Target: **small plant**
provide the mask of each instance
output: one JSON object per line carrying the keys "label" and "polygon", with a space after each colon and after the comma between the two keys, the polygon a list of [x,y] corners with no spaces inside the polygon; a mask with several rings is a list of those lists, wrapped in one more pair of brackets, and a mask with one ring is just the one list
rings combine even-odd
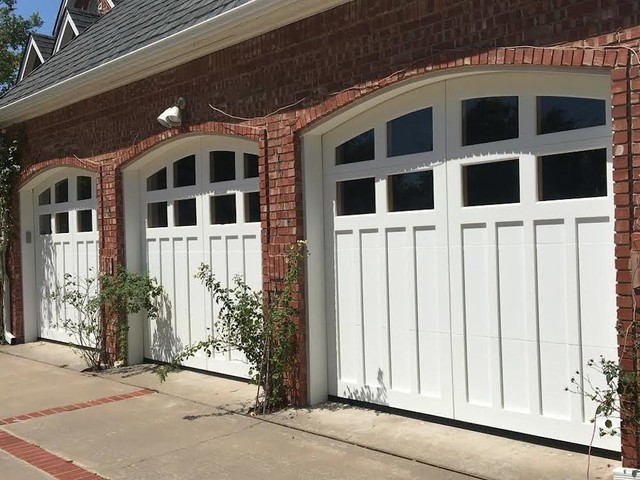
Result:
{"label": "small plant", "polygon": [[81,278],[66,274],[64,278],[64,285],[55,290],[51,298],[72,307],[77,312],[77,318],[73,319],[67,318],[61,321],[70,338],[70,343],[76,352],[85,362],[91,370],[98,370],[102,369],[105,357],[104,338],[104,323],[102,319],[102,305],[98,293],[98,281],[97,277]]}
{"label": "small plant", "polygon": [[207,265],[202,264],[194,277],[201,280],[213,297],[219,308],[213,331],[208,338],[187,347],[173,357],[170,363],[156,370],[163,382],[169,373],[178,369],[183,362],[203,350],[209,357],[215,352],[228,352],[235,349],[244,355],[249,366],[249,375],[257,387],[255,410],[265,412],[273,410],[286,403],[288,395],[288,381],[293,378],[295,369],[297,328],[294,318],[297,312],[293,305],[293,297],[294,287],[299,281],[301,263],[306,253],[306,243],[298,242],[286,256],[287,267],[282,290],[274,294],[270,302],[265,305],[261,292],[253,291],[239,275],[234,278],[232,286],[224,287]]}
{"label": "small plant", "polygon": [[119,344],[118,361],[126,365],[128,353],[128,333],[129,329],[128,316],[142,311],[146,312],[148,318],[157,318],[158,310],[157,303],[163,292],[163,288],[157,284],[156,278],[151,278],[147,275],[127,272],[125,268],[119,265],[116,275],[110,275],[104,274],[100,276],[100,303],[114,315],[117,321],[118,339]]}
{"label": "small plant", "polygon": [[[571,386],[564,390],[582,395],[596,404],[594,415],[591,421],[594,425],[594,429],[601,437],[620,435],[620,427],[621,409],[624,404],[621,400],[637,391],[640,379],[637,372],[625,372],[616,361],[609,360],[601,355],[598,360],[591,359],[587,362],[587,366],[600,376],[604,378],[605,384],[601,386],[595,385],[589,376],[577,371],[575,376],[571,378]],[[636,406],[637,410],[634,415],[624,417],[634,422],[636,427],[640,427],[640,407]],[[597,422],[600,418],[604,422]]]}
{"label": "small plant", "polygon": [[69,335],[71,344],[92,370],[101,370],[110,364],[105,345],[107,316],[115,317],[117,327],[119,346],[118,359],[122,364],[126,364],[128,348],[127,336],[129,328],[128,315],[144,311],[151,319],[157,316],[157,302],[164,290],[157,284],[156,280],[146,275],[128,272],[120,266],[116,275],[101,274],[96,277],[81,278],[66,274],[63,286],[56,289],[52,295],[52,298],[72,307],[77,313],[77,318],[63,319],[63,325]]}

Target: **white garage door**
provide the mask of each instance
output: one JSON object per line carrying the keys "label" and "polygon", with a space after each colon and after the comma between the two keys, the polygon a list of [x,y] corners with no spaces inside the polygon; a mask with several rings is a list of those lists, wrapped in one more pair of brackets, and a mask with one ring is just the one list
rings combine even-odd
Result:
{"label": "white garage door", "polygon": [[63,287],[66,274],[82,280],[96,277],[98,269],[98,241],[95,188],[95,177],[86,172],[74,170],[66,170],[48,179],[34,190],[36,237],[35,245],[36,253],[36,283],[38,295],[39,337],[62,342],[74,341],[64,328],[64,320],[78,321],[77,312],[72,308],[51,298],[51,294]]}
{"label": "white garage door", "polygon": [[[218,279],[225,285],[231,285],[234,275],[241,275],[253,289],[261,289],[260,213],[258,187],[258,167],[257,146],[253,143],[219,137],[199,139],[181,144],[146,167],[141,174],[143,240],[148,273],[159,280],[166,292],[164,313],[156,320],[148,320],[145,336],[145,357],[159,361],[169,361],[174,353],[186,346],[205,339],[214,329],[217,306],[199,280],[193,278],[201,264],[208,264]],[[217,353],[210,359],[203,353],[187,361],[186,366],[242,377],[248,376],[248,366],[237,352]]]}
{"label": "white garage door", "polygon": [[[333,268],[328,284],[329,312],[334,312],[336,328],[331,330],[333,395],[583,444],[591,440],[593,406],[564,391],[574,372],[599,355],[616,359],[612,168],[610,159],[609,78],[596,76],[516,73],[480,75],[438,83],[418,89],[370,110],[323,136],[328,262]],[[597,440],[599,447],[617,449],[617,439]]]}

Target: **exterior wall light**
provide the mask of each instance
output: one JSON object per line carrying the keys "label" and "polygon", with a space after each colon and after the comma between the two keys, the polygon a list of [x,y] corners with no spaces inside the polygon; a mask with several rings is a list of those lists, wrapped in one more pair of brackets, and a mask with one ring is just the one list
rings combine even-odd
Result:
{"label": "exterior wall light", "polygon": [[181,125],[181,112],[186,106],[186,101],[184,97],[179,97],[176,102],[175,105],[165,110],[157,119],[160,124],[165,127],[168,128],[176,127]]}

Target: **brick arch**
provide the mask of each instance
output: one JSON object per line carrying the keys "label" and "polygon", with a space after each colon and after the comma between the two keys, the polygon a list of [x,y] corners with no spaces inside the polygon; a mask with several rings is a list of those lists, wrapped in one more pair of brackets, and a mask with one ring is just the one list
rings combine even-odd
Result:
{"label": "brick arch", "polygon": [[160,132],[139,141],[130,147],[117,153],[111,168],[118,170],[125,168],[152,151],[170,145],[172,142],[189,137],[195,137],[201,135],[215,135],[237,137],[257,142],[262,141],[262,133],[265,129],[245,124],[241,124],[218,122],[206,122],[185,125]]}
{"label": "brick arch", "polygon": [[597,68],[612,69],[626,67],[629,51],[626,47],[611,48],[583,46],[563,47],[524,47],[499,48],[464,56],[444,56],[411,65],[382,79],[351,87],[335,94],[302,113],[292,128],[295,133],[310,128],[335,113],[384,89],[397,86],[402,83],[438,73],[458,71],[461,75],[481,66],[535,66],[561,68]]}
{"label": "brick arch", "polygon": [[98,163],[93,161],[80,159],[71,157],[73,158],[52,159],[29,165],[28,167],[21,171],[17,183],[17,190],[22,189],[25,185],[44,173],[53,169],[74,168],[85,170],[98,174],[100,168]]}

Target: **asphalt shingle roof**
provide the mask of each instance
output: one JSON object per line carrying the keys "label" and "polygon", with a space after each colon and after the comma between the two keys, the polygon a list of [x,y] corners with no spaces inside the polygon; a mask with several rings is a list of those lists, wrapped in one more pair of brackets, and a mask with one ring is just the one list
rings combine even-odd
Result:
{"label": "asphalt shingle roof", "polygon": [[251,0],[122,0],[107,14],[103,16],[66,46],[0,98],[0,107],[12,103],[23,97],[34,94],[40,90],[76,76],[109,61],[113,60],[202,22],[214,18]]}
{"label": "asphalt shingle roof", "polygon": [[84,32],[85,30],[99,19],[100,19],[101,15],[96,13],[91,13],[78,9],[73,8],[69,8],[68,11],[76,27],[80,33]]}
{"label": "asphalt shingle roof", "polygon": [[55,38],[51,36],[39,34],[33,34],[33,39],[37,46],[45,61],[52,55],[55,43]]}

